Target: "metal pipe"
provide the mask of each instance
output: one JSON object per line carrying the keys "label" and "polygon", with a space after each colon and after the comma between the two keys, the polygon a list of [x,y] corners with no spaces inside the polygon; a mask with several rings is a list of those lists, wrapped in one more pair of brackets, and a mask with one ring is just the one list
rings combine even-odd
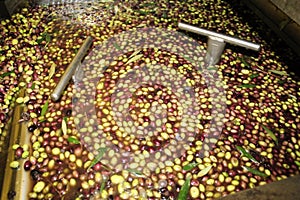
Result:
{"label": "metal pipe", "polygon": [[70,64],[69,65],[59,82],[54,90],[51,95],[51,97],[53,101],[57,101],[60,97],[62,93],[72,77],[77,67],[80,65],[83,58],[86,54],[92,43],[92,37],[90,36],[88,36],[80,48]]}
{"label": "metal pipe", "polygon": [[178,27],[183,30],[189,31],[194,33],[199,34],[206,36],[211,36],[219,38],[224,40],[225,42],[240,46],[249,49],[257,51],[261,50],[260,49],[260,45],[254,43],[239,39],[233,37],[207,30],[193,26],[191,26],[191,25],[179,22]]}

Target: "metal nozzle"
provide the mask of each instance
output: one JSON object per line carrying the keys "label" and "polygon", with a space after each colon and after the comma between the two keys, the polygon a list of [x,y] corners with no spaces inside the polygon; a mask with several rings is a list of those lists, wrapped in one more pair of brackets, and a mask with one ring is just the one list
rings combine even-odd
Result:
{"label": "metal nozzle", "polygon": [[253,50],[258,51],[260,50],[260,46],[261,45],[250,42],[236,38],[222,34],[196,27],[183,23],[179,23],[178,26],[180,29],[188,31],[206,36],[208,36],[208,44],[207,53],[205,59],[207,65],[210,66],[217,64],[220,59],[226,43],[229,43],[243,47]]}
{"label": "metal nozzle", "polygon": [[212,66],[218,63],[220,59],[226,44],[223,39],[217,38],[218,37],[209,36],[208,39],[208,47],[205,59],[206,63],[208,66]]}

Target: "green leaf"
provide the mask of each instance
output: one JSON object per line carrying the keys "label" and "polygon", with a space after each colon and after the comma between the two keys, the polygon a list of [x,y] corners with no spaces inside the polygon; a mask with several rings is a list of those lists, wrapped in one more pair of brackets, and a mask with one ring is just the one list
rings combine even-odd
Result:
{"label": "green leaf", "polygon": [[168,16],[166,11],[164,11],[162,15],[162,18],[166,19]]}
{"label": "green leaf", "polygon": [[215,71],[219,69],[216,67],[211,66],[206,69],[208,70],[215,70]]}
{"label": "green leaf", "polygon": [[135,176],[140,177],[145,177],[145,175],[140,171],[136,169],[135,169],[127,168],[129,169],[125,169]]}
{"label": "green leaf", "polygon": [[247,158],[256,163],[258,163],[258,162],[251,154],[246,151],[243,147],[236,145],[236,149],[241,153],[241,156],[247,157]]}
{"label": "green leaf", "polygon": [[190,181],[191,179],[189,178],[188,177],[182,186],[179,192],[178,199],[179,200],[186,200],[189,192],[190,186]]}
{"label": "green leaf", "polygon": [[134,62],[140,59],[144,56],[143,54],[139,54],[137,55],[136,55],[128,60],[126,63],[127,64],[132,63],[130,62]]}
{"label": "green leaf", "polygon": [[291,21],[291,19],[284,19],[286,20],[282,20],[279,25],[279,28],[281,32]]}
{"label": "green leaf", "polygon": [[42,108],[41,115],[42,116],[44,116],[46,113],[48,109],[49,101],[47,100],[43,106]]}
{"label": "green leaf", "polygon": [[35,87],[35,83],[33,83],[31,87],[32,91]]}
{"label": "green leaf", "polygon": [[249,77],[252,79],[258,77],[260,75],[258,74],[251,74]]}
{"label": "green leaf", "polygon": [[269,72],[271,72],[275,74],[283,76],[287,76],[288,75],[285,71],[273,70],[269,70]]}
{"label": "green leaf", "polygon": [[42,37],[38,37],[36,41],[39,45],[40,44],[44,41],[44,38]]}
{"label": "green leaf", "polygon": [[67,117],[64,117],[62,121],[62,126],[61,126],[63,134],[66,135],[67,133]]}
{"label": "green leaf", "polygon": [[254,88],[257,86],[254,84],[241,84],[243,85],[239,85],[239,87],[250,88]]}
{"label": "green leaf", "polygon": [[137,50],[131,54],[130,57],[131,58],[137,55],[141,50]]}
{"label": "green leaf", "polygon": [[138,13],[142,15],[148,15],[150,13],[147,11],[141,10],[137,10]]}
{"label": "green leaf", "polygon": [[102,192],[104,189],[107,181],[105,180],[103,180],[100,187],[99,192],[99,193],[101,196]]}
{"label": "green leaf", "polygon": [[100,161],[103,156],[107,150],[109,148],[105,147],[102,147],[104,148],[99,148],[98,151],[98,155],[96,155],[96,157],[92,160],[91,164],[88,168],[87,170],[89,170],[91,168]]}
{"label": "green leaf", "polygon": [[3,78],[7,76],[8,76],[14,72],[12,71],[8,71],[10,72],[6,72],[0,75],[1,78]]}
{"label": "green leaf", "polygon": [[212,165],[210,165],[200,171],[197,175],[199,177],[205,176],[211,169],[212,167]]}
{"label": "green leaf", "polygon": [[50,78],[48,79],[51,79],[55,72],[56,68],[56,64],[54,63],[53,63],[50,68],[48,77]]}
{"label": "green leaf", "polygon": [[39,44],[40,44],[44,41],[46,41],[48,44],[51,40],[51,38],[50,34],[46,33],[48,32],[43,32],[42,35],[37,38],[36,42]]}
{"label": "green leaf", "polygon": [[154,2],[150,2],[148,3],[144,3],[140,6],[143,7],[155,6],[157,4]]}
{"label": "green leaf", "polygon": [[190,57],[184,56],[183,57],[183,58],[191,63],[193,63],[193,61]]}
{"label": "green leaf", "polygon": [[51,40],[51,37],[47,32],[45,35],[45,40],[48,44]]}
{"label": "green leaf", "polygon": [[255,175],[257,175],[263,177],[267,177],[268,175],[260,171],[246,166],[242,166],[242,167],[251,173]]}
{"label": "green leaf", "polygon": [[238,58],[245,66],[249,67],[250,65],[250,63],[246,61],[244,57],[240,57]]}
{"label": "green leaf", "polygon": [[69,137],[68,137],[67,141],[70,143],[76,144],[80,144],[80,141],[77,139],[71,136]]}
{"label": "green leaf", "polygon": [[286,82],[284,80],[280,80],[279,79],[278,84],[282,85]]}
{"label": "green leaf", "polygon": [[274,133],[269,129],[265,126],[263,125],[261,125],[263,128],[271,138],[275,141],[276,145],[278,145],[278,140]]}
{"label": "green leaf", "polygon": [[186,165],[183,166],[183,170],[188,171],[194,168],[200,164],[198,163],[197,163],[193,162],[195,163],[190,163]]}
{"label": "green leaf", "polygon": [[114,43],[113,44],[113,45],[116,49],[121,50],[121,48],[116,42]]}

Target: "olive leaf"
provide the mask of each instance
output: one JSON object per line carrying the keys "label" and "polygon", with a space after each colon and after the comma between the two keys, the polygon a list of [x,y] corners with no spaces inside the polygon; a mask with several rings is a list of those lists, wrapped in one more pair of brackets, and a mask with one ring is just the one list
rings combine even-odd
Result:
{"label": "olive leaf", "polygon": [[166,11],[165,10],[162,14],[162,18],[166,19],[168,16]]}
{"label": "olive leaf", "polygon": [[48,32],[43,32],[45,33],[41,33],[43,34],[37,38],[36,42],[39,44],[40,44],[44,41],[46,41],[48,44],[51,40],[51,38],[50,34],[46,33]]}
{"label": "olive leaf", "polygon": [[99,193],[101,196],[102,192],[104,189],[107,181],[105,180],[103,180],[100,187],[99,192]]}
{"label": "olive leaf", "polygon": [[239,85],[239,87],[250,88],[254,88],[257,86],[254,84],[241,84],[243,85]]}
{"label": "olive leaf", "polygon": [[279,79],[278,84],[283,85],[285,82],[285,80],[280,80]]}
{"label": "olive leaf", "polygon": [[275,141],[276,145],[278,145],[278,140],[274,133],[269,129],[265,126],[263,125],[261,125],[263,128],[271,138]]}
{"label": "olive leaf", "polygon": [[41,116],[44,116],[46,113],[48,109],[49,101],[47,100],[43,106],[41,112]]}
{"label": "olive leaf", "polygon": [[80,141],[77,139],[71,136],[69,137],[68,137],[67,141],[70,143],[76,144],[80,144]]}
{"label": "olive leaf", "polygon": [[193,63],[193,61],[190,57],[186,56],[183,56],[183,58],[191,63]]}
{"label": "olive leaf", "polygon": [[297,99],[297,97],[291,94],[288,94],[290,97],[295,99],[296,101]]}
{"label": "olive leaf", "polygon": [[291,19],[284,19],[286,20],[282,20],[279,25],[279,28],[281,32],[291,21]]}
{"label": "olive leaf", "polygon": [[98,149],[98,153],[96,157],[93,159],[90,165],[87,170],[89,170],[91,168],[100,161],[103,156],[107,150],[109,148],[105,147],[102,147]]}
{"label": "olive leaf", "polygon": [[246,66],[249,67],[250,65],[250,63],[246,61],[247,60],[243,57],[239,57],[238,59]]}
{"label": "olive leaf", "polygon": [[128,60],[125,64],[130,64],[128,63],[134,62],[138,60],[144,56],[143,54],[140,54],[136,55]]}
{"label": "olive leaf", "polygon": [[137,50],[131,54],[130,57],[131,58],[138,54],[141,50]]}
{"label": "olive leaf", "polygon": [[285,71],[273,70],[269,70],[269,72],[271,72],[275,74],[283,76],[287,76],[288,75]]}
{"label": "olive leaf", "polygon": [[263,177],[267,177],[268,175],[260,171],[246,166],[242,166],[244,169],[255,175],[257,175]]}
{"label": "olive leaf", "polygon": [[51,40],[51,37],[47,32],[45,35],[45,40],[48,44]]}
{"label": "olive leaf", "polygon": [[191,178],[187,178],[183,185],[182,186],[179,192],[178,196],[178,200],[186,200],[189,192],[190,186],[190,182]]}
{"label": "olive leaf", "polygon": [[138,13],[142,15],[148,15],[150,13],[147,11],[141,10],[137,10]]}
{"label": "olive leaf", "polygon": [[113,45],[117,50],[121,50],[121,47],[115,42],[114,41]]}
{"label": "olive leaf", "polygon": [[251,74],[249,77],[252,79],[258,77],[260,75],[258,74]]}
{"label": "olive leaf", "polygon": [[258,163],[258,162],[251,154],[246,151],[243,147],[236,145],[236,149],[241,153],[241,156],[247,157],[247,158],[256,163]]}
{"label": "olive leaf", "polygon": [[136,169],[127,168],[126,170],[135,176],[140,177],[145,177],[145,175],[140,171]]}
{"label": "olive leaf", "polygon": [[210,165],[206,167],[200,171],[197,175],[199,177],[205,176],[211,169],[212,167],[212,165]]}
{"label": "olive leaf", "polygon": [[34,82],[31,86],[32,91],[35,87],[35,83]]}
{"label": "olive leaf", "polygon": [[219,69],[216,67],[211,66],[206,69],[208,70],[215,70],[215,71]]}
{"label": "olive leaf", "polygon": [[39,45],[40,44],[44,41],[44,38],[42,37],[38,37],[36,41]]}
{"label": "olive leaf", "polygon": [[150,3],[145,3],[141,4],[141,7],[150,7],[151,5],[151,7],[156,5],[156,3],[154,2],[148,2]]}
{"label": "olive leaf", "polygon": [[194,168],[200,164],[198,163],[192,162],[194,163],[190,163],[188,164],[183,166],[183,170],[188,171]]}
{"label": "olive leaf", "polygon": [[48,79],[51,79],[55,72],[56,66],[56,65],[57,64],[53,63],[50,68],[48,77],[50,78]]}
{"label": "olive leaf", "polygon": [[6,72],[0,75],[1,78],[3,78],[7,76],[8,76],[14,72],[12,71],[8,71],[10,72]]}
{"label": "olive leaf", "polygon": [[64,117],[62,121],[62,125],[61,126],[63,134],[66,135],[67,133],[67,117]]}

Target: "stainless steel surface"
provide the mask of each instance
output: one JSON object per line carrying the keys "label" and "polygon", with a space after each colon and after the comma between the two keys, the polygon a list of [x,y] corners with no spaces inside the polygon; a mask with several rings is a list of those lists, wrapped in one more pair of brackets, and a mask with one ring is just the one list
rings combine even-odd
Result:
{"label": "stainless steel surface", "polygon": [[82,60],[86,54],[92,43],[92,37],[88,36],[82,45],[72,61],[69,65],[53,92],[52,91],[51,97],[53,101],[57,101],[60,97],[62,93],[72,77],[76,69],[80,64]]}
{"label": "stainless steel surface", "polygon": [[242,0],[243,3],[247,5],[250,9],[252,9],[255,14],[263,20],[266,24],[266,28],[270,27],[273,31],[287,43],[300,57],[300,24],[294,21],[285,13],[282,10],[277,8],[272,2],[264,0]]}
{"label": "stainless steel surface", "polygon": [[273,4],[281,10],[292,19],[299,24],[300,24],[300,17],[299,13],[300,7],[300,1],[298,0],[270,0]]}
{"label": "stainless steel surface", "polygon": [[26,6],[28,4],[28,0],[0,0],[0,18],[8,18],[13,14],[19,10],[17,9],[19,9]]}
{"label": "stainless steel surface", "polygon": [[[6,152],[6,162],[2,164],[4,168],[4,172],[3,176],[1,192],[1,200],[8,200],[8,195],[7,197],[9,191],[16,191],[15,199],[20,200],[27,200],[28,198],[27,194],[29,193],[30,186],[30,177],[29,173],[23,170],[23,165],[26,159],[18,159],[20,165],[19,169],[13,169],[10,167],[10,163],[15,160],[15,153],[13,149],[12,150],[12,145],[17,144],[21,145],[30,143],[30,134],[27,133],[27,122],[19,122],[21,115],[27,109],[21,104],[17,104],[15,107],[11,123],[7,124],[8,128],[7,129],[9,135],[7,147]],[[23,97],[25,96],[25,88],[20,92],[20,96]]]}
{"label": "stainless steel surface", "polygon": [[87,3],[96,2],[96,0],[34,0],[34,2],[39,4],[46,5],[51,5],[66,4],[81,3]]}
{"label": "stainless steel surface", "polygon": [[218,63],[221,57],[221,56],[226,44],[223,39],[216,37],[209,36],[208,39],[208,46],[206,55],[205,59],[206,63],[208,66],[212,66]]}
{"label": "stainless steel surface", "polygon": [[206,36],[211,36],[216,37],[222,39],[227,43],[240,46],[249,49],[257,51],[261,50],[260,49],[260,45],[247,41],[236,38],[222,34],[221,34],[211,31],[193,26],[191,26],[191,25],[179,22],[178,26],[180,29],[188,31]]}
{"label": "stainless steel surface", "polygon": [[219,199],[221,200],[300,200],[300,194],[299,196],[300,188],[300,176],[296,175],[288,178],[284,180],[278,181],[272,183],[246,190],[230,195],[229,195]]}

